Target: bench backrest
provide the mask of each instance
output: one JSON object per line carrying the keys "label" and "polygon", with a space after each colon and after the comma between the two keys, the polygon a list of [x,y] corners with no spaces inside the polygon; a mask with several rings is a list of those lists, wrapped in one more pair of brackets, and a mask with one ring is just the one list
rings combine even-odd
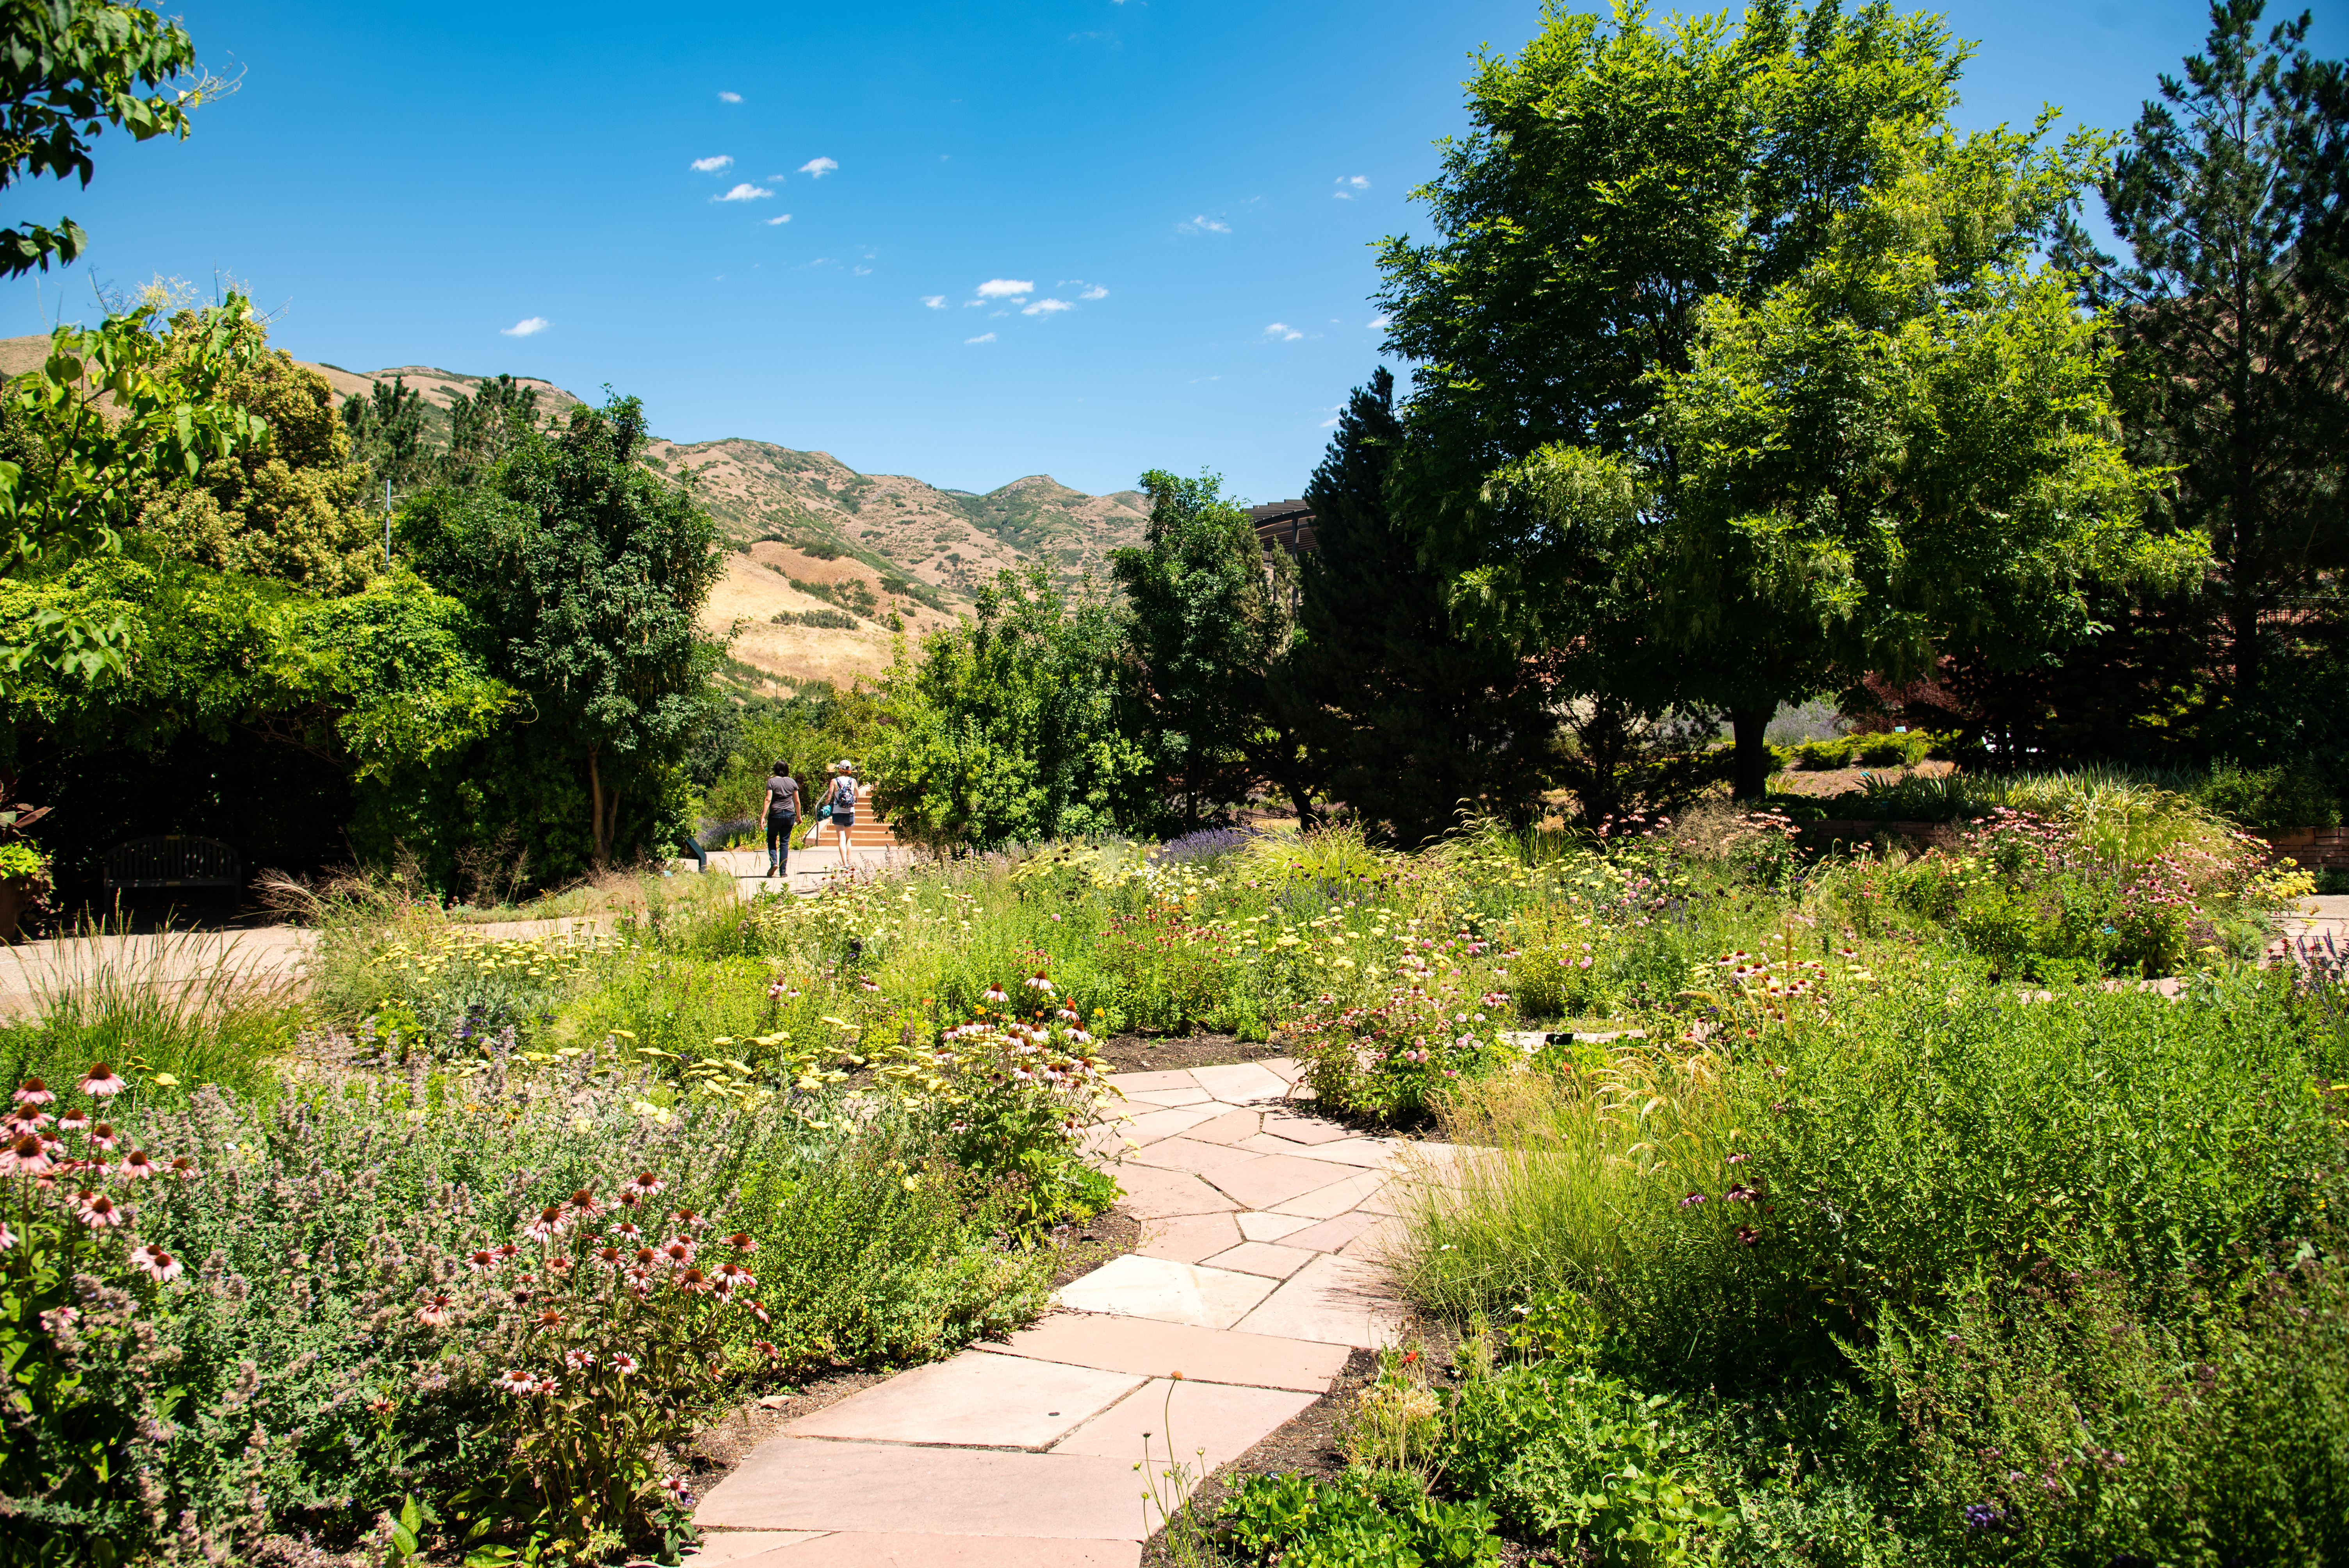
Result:
{"label": "bench backrest", "polygon": [[128,841],[109,850],[105,858],[105,882],[108,888],[212,887],[241,887],[237,853],[228,844],[212,839],[181,835],[159,835]]}

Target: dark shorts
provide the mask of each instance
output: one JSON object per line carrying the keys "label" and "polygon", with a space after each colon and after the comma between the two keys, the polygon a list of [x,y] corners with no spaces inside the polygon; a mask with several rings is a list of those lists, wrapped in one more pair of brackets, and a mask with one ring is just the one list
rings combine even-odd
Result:
{"label": "dark shorts", "polygon": [[835,810],[831,820],[835,826],[844,830],[853,827],[855,820],[854,812]]}

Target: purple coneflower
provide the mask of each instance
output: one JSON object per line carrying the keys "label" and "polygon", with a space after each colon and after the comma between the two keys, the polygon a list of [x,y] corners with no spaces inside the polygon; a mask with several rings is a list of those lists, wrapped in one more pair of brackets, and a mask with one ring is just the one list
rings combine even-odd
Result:
{"label": "purple coneflower", "polygon": [[57,1119],[57,1124],[59,1130],[66,1132],[81,1132],[90,1125],[90,1118],[87,1111],[79,1108],[73,1108],[63,1112]]}
{"label": "purple coneflower", "polygon": [[435,1293],[427,1298],[423,1305],[419,1307],[415,1315],[419,1321],[429,1326],[439,1327],[446,1324],[454,1300],[445,1293]]}
{"label": "purple coneflower", "polygon": [[1678,1202],[1678,1207],[1686,1210],[1700,1206],[1708,1201],[1706,1194],[1700,1191],[1692,1191]]}
{"label": "purple coneflower", "polygon": [[524,1227],[523,1233],[526,1238],[535,1241],[546,1241],[554,1239],[563,1229],[565,1216],[560,1205],[551,1205],[543,1209],[535,1219]]}
{"label": "purple coneflower", "polygon": [[1760,1195],[1756,1191],[1742,1183],[1732,1185],[1723,1195],[1723,1201],[1741,1202],[1748,1202],[1755,1201]]}
{"label": "purple coneflower", "polygon": [[719,1264],[714,1270],[719,1293],[730,1295],[737,1291],[754,1288],[757,1282],[754,1276],[739,1264],[729,1261]]}
{"label": "purple coneflower", "polygon": [[639,1198],[649,1197],[663,1191],[664,1183],[654,1172],[641,1171],[625,1185],[625,1191],[628,1195]]}
{"label": "purple coneflower", "polygon": [[717,1287],[709,1276],[698,1267],[688,1267],[675,1275],[672,1282],[676,1288],[688,1294],[699,1295],[709,1293]]}
{"label": "purple coneflower", "polygon": [[0,1175],[14,1173],[45,1177],[54,1167],[45,1142],[37,1134],[28,1132],[19,1136],[0,1150]]}
{"label": "purple coneflower", "polygon": [[672,1217],[680,1226],[689,1229],[706,1229],[711,1222],[708,1216],[689,1208],[682,1208],[673,1212]]}
{"label": "purple coneflower", "polygon": [[740,1252],[746,1253],[757,1250],[758,1242],[747,1233],[738,1232],[725,1237],[726,1243]]}
{"label": "purple coneflower", "polygon": [[516,1396],[525,1396],[534,1392],[537,1380],[528,1372],[518,1369],[509,1369],[497,1379],[497,1386],[502,1392]]}
{"label": "purple coneflower", "polygon": [[999,983],[990,985],[983,995],[983,999],[988,1003],[999,1006],[1008,1002],[1009,998],[1008,994]]}
{"label": "purple coneflower", "polygon": [[1755,1227],[1749,1225],[1739,1225],[1733,1232],[1734,1237],[1740,1244],[1749,1246],[1756,1244],[1760,1238],[1760,1233]]}
{"label": "purple coneflower", "polygon": [[191,1181],[196,1178],[198,1173],[194,1160],[187,1155],[173,1158],[167,1172],[170,1176],[181,1181]]}
{"label": "purple coneflower", "polygon": [[612,1355],[609,1359],[609,1365],[614,1371],[623,1376],[634,1375],[639,1368],[639,1363],[632,1357],[624,1352],[618,1352]]}
{"label": "purple coneflower", "polygon": [[695,1255],[695,1246],[690,1241],[681,1237],[673,1237],[660,1244],[657,1250],[659,1261],[671,1267],[684,1267],[692,1264]]}
{"label": "purple coneflower", "polygon": [[750,1312],[763,1325],[768,1324],[771,1321],[770,1315],[760,1302],[754,1300],[747,1303]]}
{"label": "purple coneflower", "polygon": [[144,1150],[134,1149],[124,1156],[120,1168],[121,1172],[127,1179],[137,1180],[157,1174],[160,1169],[153,1158]]}
{"label": "purple coneflower", "polygon": [[632,1222],[624,1221],[610,1227],[606,1234],[625,1242],[634,1242],[639,1239],[643,1233],[640,1228]]}
{"label": "purple coneflower", "polygon": [[574,1348],[565,1353],[564,1361],[567,1368],[575,1372],[589,1370],[595,1365],[595,1357],[590,1352],[583,1349]]}
{"label": "purple coneflower", "polygon": [[565,1315],[557,1309],[550,1307],[542,1311],[537,1320],[538,1326],[544,1327],[557,1326],[566,1321]]}
{"label": "purple coneflower", "polygon": [[159,1245],[149,1243],[131,1249],[130,1263],[158,1283],[167,1282],[179,1276],[181,1272],[181,1262]]}
{"label": "purple coneflower", "polygon": [[603,1212],[603,1206],[591,1191],[584,1188],[574,1191],[567,1205],[574,1214],[583,1217],[591,1217]]}
{"label": "purple coneflower", "polygon": [[477,1249],[469,1254],[466,1261],[468,1269],[474,1274],[493,1273],[502,1261],[498,1254],[487,1249]]}
{"label": "purple coneflower", "polygon": [[124,1090],[129,1085],[106,1063],[101,1061],[93,1064],[78,1085],[78,1089],[86,1094],[100,1098],[109,1097]]}
{"label": "purple coneflower", "polygon": [[129,1211],[105,1194],[83,1191],[76,1199],[76,1211],[78,1218],[86,1224],[93,1228],[109,1228],[128,1222],[131,1216]]}
{"label": "purple coneflower", "polygon": [[20,1105],[36,1106],[54,1102],[56,1096],[38,1077],[27,1078],[13,1097],[15,1102]]}
{"label": "purple coneflower", "polygon": [[662,1485],[671,1495],[677,1506],[682,1507],[688,1506],[693,1502],[694,1498],[682,1477],[672,1474],[664,1479]]}

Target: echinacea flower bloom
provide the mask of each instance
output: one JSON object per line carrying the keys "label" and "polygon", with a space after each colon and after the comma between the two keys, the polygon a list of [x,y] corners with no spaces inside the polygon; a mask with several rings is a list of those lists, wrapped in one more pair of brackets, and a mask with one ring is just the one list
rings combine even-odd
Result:
{"label": "echinacea flower bloom", "polygon": [[727,1243],[740,1252],[746,1253],[756,1250],[759,1243],[747,1233],[738,1232],[724,1238]]}
{"label": "echinacea flower bloom", "polygon": [[5,1252],[15,1247],[16,1238],[4,1222],[0,1222],[0,1252]]}
{"label": "echinacea flower bloom", "polygon": [[419,1321],[429,1326],[439,1327],[446,1324],[454,1300],[446,1293],[435,1293],[427,1298],[423,1305],[419,1307],[415,1315]]}
{"label": "echinacea flower bloom", "polygon": [[583,1349],[574,1348],[565,1353],[564,1360],[567,1367],[575,1372],[591,1369],[595,1364],[595,1358],[593,1353]]}
{"label": "echinacea flower bloom", "polygon": [[131,1249],[130,1263],[158,1283],[167,1282],[179,1276],[182,1269],[181,1262],[159,1245],[149,1243]]}
{"label": "echinacea flower bloom", "polygon": [[657,1251],[659,1261],[672,1267],[683,1267],[692,1264],[695,1255],[695,1247],[691,1242],[680,1237],[674,1237],[661,1243]]}
{"label": "echinacea flower bloom", "polygon": [[37,1133],[24,1133],[0,1150],[0,1175],[14,1173],[45,1177],[54,1168],[45,1143]]}
{"label": "echinacea flower bloom", "polygon": [[538,1326],[542,1327],[550,1327],[558,1326],[566,1320],[565,1315],[558,1310],[551,1307],[542,1311],[538,1318]]}
{"label": "echinacea flower bloom", "polygon": [[27,1078],[12,1097],[16,1104],[36,1106],[54,1102],[56,1096],[38,1077]]}
{"label": "echinacea flower bloom", "polygon": [[57,1119],[57,1125],[60,1131],[70,1132],[81,1132],[90,1125],[90,1117],[87,1111],[79,1108],[73,1108],[63,1112]]}
{"label": "echinacea flower bloom", "polygon": [[120,1165],[121,1173],[129,1179],[139,1180],[158,1173],[160,1168],[150,1155],[142,1150],[134,1150],[126,1154]]}
{"label": "echinacea flower bloom", "polygon": [[1756,1228],[1750,1225],[1742,1225],[1735,1228],[1733,1234],[1739,1244],[1750,1246],[1756,1244],[1760,1238],[1760,1233]]}
{"label": "echinacea flower bloom", "polygon": [[485,1274],[494,1272],[503,1261],[496,1253],[487,1249],[477,1249],[469,1254],[466,1260],[468,1269],[474,1274]]}
{"label": "echinacea flower bloom", "polygon": [[1728,1164],[1733,1165],[1744,1162],[1750,1159],[1750,1154],[1744,1150],[1736,1150],[1725,1156],[1724,1162]]}
{"label": "echinacea flower bloom", "polygon": [[528,1239],[541,1242],[552,1240],[560,1233],[564,1225],[566,1216],[560,1205],[549,1205],[541,1210],[536,1217],[524,1226],[523,1233]]}
{"label": "echinacea flower bloom", "polygon": [[771,1316],[760,1302],[754,1300],[748,1303],[749,1311],[763,1325],[771,1323]]}
{"label": "echinacea flower bloom", "polygon": [[77,1087],[82,1093],[99,1098],[112,1097],[128,1088],[126,1081],[114,1072],[109,1064],[101,1061],[93,1064]]}
{"label": "echinacea flower bloom", "polygon": [[652,1171],[641,1171],[625,1184],[624,1190],[627,1194],[640,1199],[649,1197],[661,1191],[666,1184]]}
{"label": "echinacea flower bloom", "polygon": [[603,1206],[591,1191],[584,1188],[574,1191],[567,1205],[573,1214],[582,1217],[590,1217],[603,1212]]}
{"label": "echinacea flower bloom", "polygon": [[716,1288],[715,1282],[698,1267],[688,1267],[673,1276],[672,1283],[677,1289],[690,1295],[707,1295]]}
{"label": "echinacea flower bloom", "polygon": [[167,1173],[177,1180],[189,1181],[195,1179],[198,1173],[193,1159],[187,1155],[173,1158]]}
{"label": "echinacea flower bloom", "polygon": [[670,1475],[664,1479],[662,1485],[671,1495],[678,1507],[690,1506],[695,1500],[681,1476]]}
{"label": "echinacea flower bloom", "polygon": [[1699,1191],[1692,1191],[1678,1202],[1678,1207],[1686,1210],[1701,1205],[1708,1201],[1706,1194]]}
{"label": "echinacea flower bloom", "polygon": [[688,1229],[706,1229],[711,1222],[708,1216],[688,1207],[674,1211],[672,1217],[679,1226]]}
{"label": "echinacea flower bloom", "polygon": [[1000,985],[991,985],[983,995],[983,999],[991,1004],[999,1006],[1009,1001],[1009,995]]}
{"label": "echinacea flower bloom", "polygon": [[1043,972],[1040,971],[1027,979],[1024,984],[1027,987],[1045,995],[1052,995],[1055,992],[1055,987]]}
{"label": "echinacea flower bloom", "polygon": [[536,1380],[531,1373],[518,1369],[510,1369],[498,1377],[496,1385],[500,1390],[510,1395],[523,1396],[533,1393],[536,1387]]}
{"label": "echinacea flower bloom", "polygon": [[103,1193],[81,1191],[76,1201],[77,1216],[86,1224],[96,1230],[127,1223],[131,1216],[129,1211]]}
{"label": "echinacea flower bloom", "polygon": [[609,1359],[609,1365],[614,1371],[623,1376],[634,1375],[639,1368],[639,1364],[633,1357],[622,1352],[612,1354]]}
{"label": "echinacea flower bloom", "polygon": [[738,1264],[730,1261],[718,1264],[714,1271],[718,1290],[722,1294],[730,1295],[736,1291],[754,1288],[758,1281],[750,1272]]}
{"label": "echinacea flower bloom", "polygon": [[623,1255],[618,1248],[608,1245],[596,1249],[592,1255],[596,1262],[608,1268],[616,1268],[620,1265]]}

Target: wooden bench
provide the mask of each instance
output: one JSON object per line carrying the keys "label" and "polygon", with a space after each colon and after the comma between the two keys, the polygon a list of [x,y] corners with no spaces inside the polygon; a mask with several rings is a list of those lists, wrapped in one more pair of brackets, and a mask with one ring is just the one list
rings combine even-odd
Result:
{"label": "wooden bench", "polygon": [[238,856],[229,844],[208,838],[171,834],[129,840],[110,849],[105,856],[105,885],[109,891],[167,888],[242,888]]}

